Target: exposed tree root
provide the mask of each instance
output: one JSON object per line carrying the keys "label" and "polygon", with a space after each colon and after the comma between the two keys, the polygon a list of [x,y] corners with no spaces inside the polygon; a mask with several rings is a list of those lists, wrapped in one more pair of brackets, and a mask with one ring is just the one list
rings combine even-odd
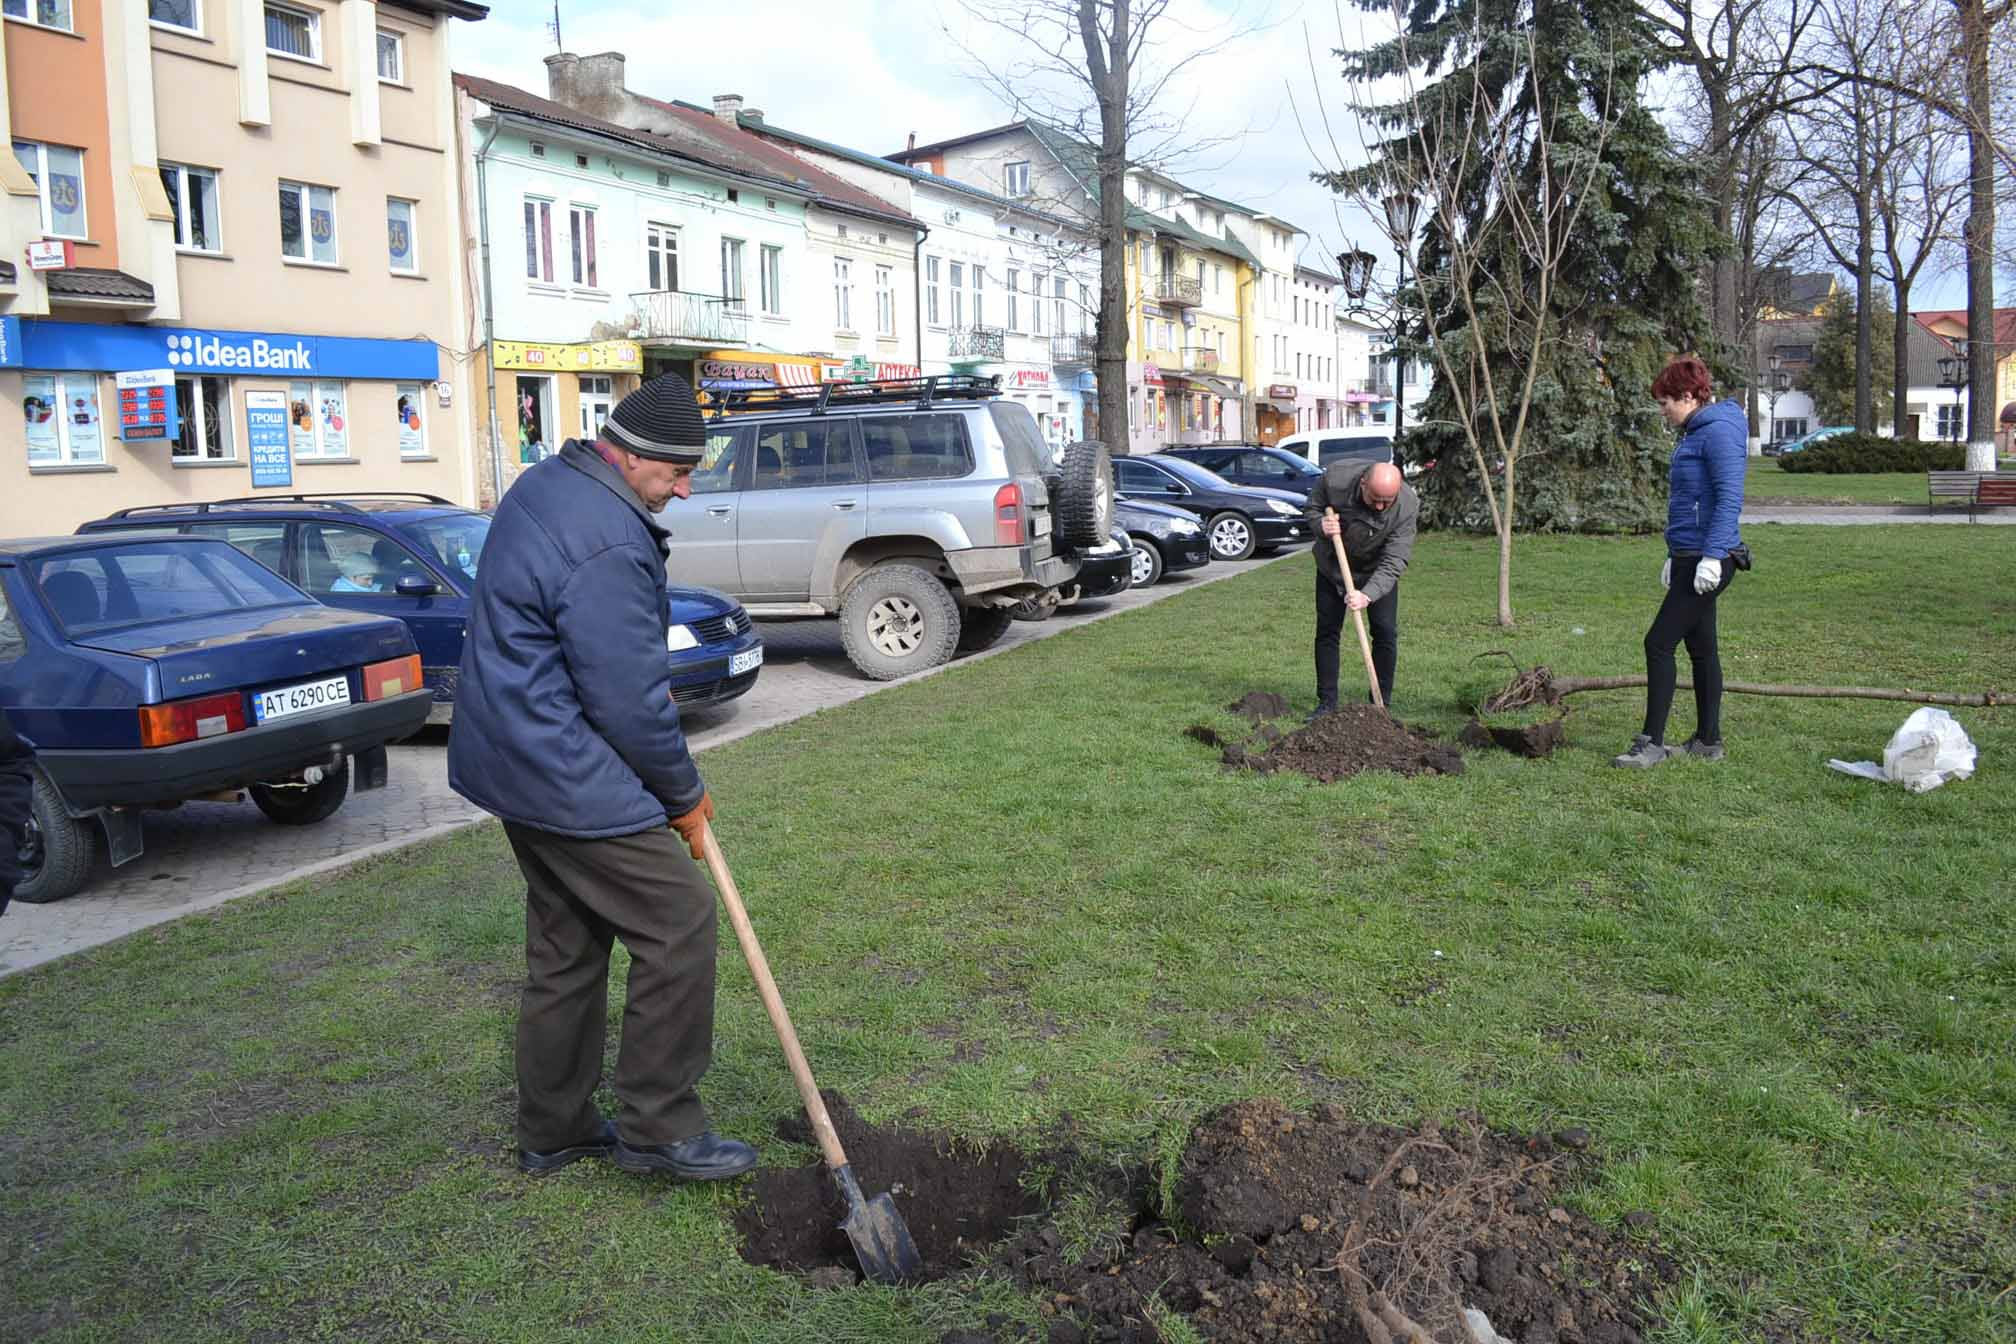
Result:
{"label": "exposed tree root", "polygon": [[[1976,694],[1965,694],[1867,687],[1764,684],[1732,681],[1724,684],[1725,691],[1733,693],[1806,698],[1856,698],[1971,707],[1994,707],[2016,703],[2016,694],[1992,689]],[[1558,677],[1544,664],[1521,672],[1503,688],[1484,701],[1482,708],[1486,713],[1499,713],[1536,704],[1559,704],[1565,696],[1581,692],[1645,687],[1648,679],[1643,674],[1611,677]],[[1692,689],[1691,681],[1683,678],[1676,683],[1680,689]]]}

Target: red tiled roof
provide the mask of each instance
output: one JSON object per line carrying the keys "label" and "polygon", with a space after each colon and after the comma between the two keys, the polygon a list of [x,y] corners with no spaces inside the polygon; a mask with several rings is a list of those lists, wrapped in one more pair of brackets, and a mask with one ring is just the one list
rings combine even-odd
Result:
{"label": "red tiled roof", "polygon": [[[2016,351],[2016,308],[1996,308],[1994,312],[1994,344],[1998,355]],[[1968,324],[1968,314],[1965,309],[1955,310],[1914,310],[1912,316],[1919,325],[1931,333],[1934,324],[1944,321],[1966,329]]]}
{"label": "red tiled roof", "polygon": [[710,112],[674,102],[636,95],[639,99],[679,119],[689,135],[717,147],[718,152],[750,164],[754,171],[797,180],[817,193],[823,203],[908,224],[917,222],[904,210],[807,161],[756,134],[725,123]]}

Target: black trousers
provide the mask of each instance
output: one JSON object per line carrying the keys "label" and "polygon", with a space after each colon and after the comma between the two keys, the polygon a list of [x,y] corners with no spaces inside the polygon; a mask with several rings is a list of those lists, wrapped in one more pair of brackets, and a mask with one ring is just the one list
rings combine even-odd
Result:
{"label": "black trousers", "polygon": [[[1316,578],[1316,624],[1314,646],[1317,697],[1319,704],[1333,706],[1338,703],[1339,653],[1341,633],[1350,616],[1342,586],[1318,571]],[[1382,702],[1391,705],[1397,659],[1398,631],[1398,585],[1366,609],[1374,669],[1377,675]]]}
{"label": "black trousers", "polygon": [[1720,583],[1709,594],[1696,594],[1692,581],[1700,556],[1697,552],[1671,555],[1671,581],[1661,606],[1644,640],[1648,683],[1646,713],[1642,731],[1652,742],[1662,744],[1677,685],[1676,648],[1684,641],[1691,661],[1697,716],[1696,738],[1705,743],[1721,742],[1719,715],[1724,686],[1717,639],[1716,602],[1735,577],[1735,566],[1724,557]]}
{"label": "black trousers", "polygon": [[602,1121],[593,1101],[603,1066],[610,951],[619,937],[632,958],[613,1085],[621,1104],[617,1125],[624,1138],[638,1144],[676,1143],[706,1130],[708,1121],[695,1086],[711,1061],[717,944],[714,893],[675,831],[659,829],[613,838],[575,839],[507,822],[504,827],[527,884],[527,983],[522,995],[516,1047],[519,1147],[540,1151],[566,1146],[598,1132]]}

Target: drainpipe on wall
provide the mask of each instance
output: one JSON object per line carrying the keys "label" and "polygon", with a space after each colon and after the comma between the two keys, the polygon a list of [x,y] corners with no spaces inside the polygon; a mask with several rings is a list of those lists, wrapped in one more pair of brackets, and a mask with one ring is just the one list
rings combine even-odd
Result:
{"label": "drainpipe on wall", "polygon": [[913,330],[915,334],[915,363],[920,375],[924,375],[922,351],[922,295],[925,279],[921,249],[930,232],[928,226],[917,224],[917,236],[913,245]]}
{"label": "drainpipe on wall", "polygon": [[501,503],[503,494],[501,441],[497,415],[497,382],[494,358],[494,306],[486,174],[487,152],[501,129],[502,119],[496,116],[493,108],[493,122],[482,145],[475,153],[479,231],[479,250],[484,310],[484,338],[487,391],[489,442],[495,502]]}

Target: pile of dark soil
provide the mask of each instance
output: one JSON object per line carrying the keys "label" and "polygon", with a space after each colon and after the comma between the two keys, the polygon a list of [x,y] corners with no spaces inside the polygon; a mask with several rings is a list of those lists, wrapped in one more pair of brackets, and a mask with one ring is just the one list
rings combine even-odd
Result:
{"label": "pile of dark soil", "polygon": [[1368,770],[1388,770],[1403,776],[1462,773],[1462,753],[1421,731],[1407,728],[1374,706],[1344,706],[1286,734],[1267,720],[1289,712],[1287,703],[1272,693],[1252,692],[1227,707],[1256,723],[1255,733],[1243,742],[1229,742],[1205,725],[1186,728],[1186,736],[1221,749],[1224,765],[1267,773],[1288,769],[1327,784]]}
{"label": "pile of dark soil", "polygon": [[[1607,1230],[1562,1206],[1560,1192],[1594,1170],[1585,1131],[1529,1138],[1490,1132],[1479,1123],[1411,1130],[1355,1123],[1336,1105],[1304,1117],[1265,1099],[1222,1107],[1199,1124],[1181,1162],[1174,1210],[1159,1209],[1143,1168],[1090,1161],[1066,1150],[1024,1159],[999,1148],[960,1156],[926,1134],[867,1128],[840,1102],[834,1116],[864,1189],[890,1189],[935,1277],[956,1271],[1003,1276],[1040,1295],[1044,1331],[996,1320],[993,1334],[955,1333],[944,1344],[1043,1339],[1049,1344],[1160,1344],[1178,1316],[1198,1335],[1225,1344],[1314,1340],[1351,1344],[1468,1344],[1465,1309],[1479,1312],[1511,1344],[1638,1344],[1650,1324],[1641,1309],[1675,1275],[1672,1263],[1632,1232]],[[845,1237],[828,1231],[841,1215],[823,1168],[759,1174],[754,1205],[738,1220],[748,1260],[807,1272],[814,1282],[838,1288],[859,1279]],[[1118,1211],[1109,1236],[1076,1240],[1027,1188],[1036,1169]],[[1651,1216],[1633,1213],[1626,1226],[1647,1234]]]}

